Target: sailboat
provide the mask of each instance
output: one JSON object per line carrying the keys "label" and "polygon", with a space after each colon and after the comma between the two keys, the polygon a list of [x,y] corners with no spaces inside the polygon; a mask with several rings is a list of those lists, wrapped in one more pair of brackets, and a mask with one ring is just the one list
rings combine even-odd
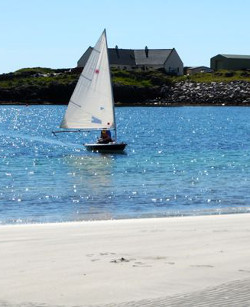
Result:
{"label": "sailboat", "polygon": [[107,44],[106,30],[104,30],[93,49],[81,74],[70,100],[63,119],[59,128],[69,129],[88,130],[99,130],[114,131],[114,139],[107,143],[101,143],[99,142],[91,144],[84,144],[87,150],[102,152],[119,152],[124,150],[127,144],[117,142],[117,137],[113,95],[112,86]]}

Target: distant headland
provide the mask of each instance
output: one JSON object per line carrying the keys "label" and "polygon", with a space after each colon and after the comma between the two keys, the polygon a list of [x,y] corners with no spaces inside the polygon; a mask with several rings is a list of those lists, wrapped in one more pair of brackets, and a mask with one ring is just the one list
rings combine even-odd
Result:
{"label": "distant headland", "polygon": [[[144,71],[138,70],[130,71],[113,68],[112,73],[113,88],[115,103],[121,106],[136,106],[145,105],[152,106],[207,105],[213,105],[250,106],[250,71],[221,71],[205,73],[205,72],[191,75],[175,76],[167,75],[162,69]],[[67,104],[76,84],[82,69],[77,68],[71,69],[29,68],[25,68],[15,72],[0,75],[0,104]]]}

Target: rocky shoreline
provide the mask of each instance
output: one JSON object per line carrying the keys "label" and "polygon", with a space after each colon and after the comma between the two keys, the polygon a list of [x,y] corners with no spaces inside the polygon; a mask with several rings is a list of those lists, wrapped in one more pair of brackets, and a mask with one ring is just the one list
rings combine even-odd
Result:
{"label": "rocky shoreline", "polygon": [[171,88],[162,88],[162,95],[166,101],[171,104],[177,103],[181,104],[198,105],[196,104],[215,105],[250,105],[250,83],[245,81],[232,81],[227,83],[223,82],[202,83],[190,82],[180,82],[175,84],[175,87]]}
{"label": "rocky shoreline", "polygon": [[[183,82],[178,82],[173,85],[165,86],[161,87],[160,90],[151,91],[150,93],[145,92],[141,93],[140,97],[137,97],[137,101],[132,101],[129,105],[133,104],[140,105],[152,105],[171,106],[188,105],[194,106],[205,105],[218,106],[222,105],[237,106],[250,106],[250,82],[243,81],[200,83],[187,81],[181,81]],[[150,98],[141,99],[139,98],[147,97],[147,93]]]}
{"label": "rocky shoreline", "polygon": [[[244,81],[219,82],[201,83],[188,80],[149,88],[134,86],[129,86],[114,84],[114,96],[116,104],[122,106],[137,106],[141,105],[158,106],[178,106],[193,105],[191,106],[208,105],[215,106],[219,105],[242,106],[250,106],[250,82]],[[75,85],[73,81],[70,85],[52,84],[45,88],[33,86],[29,86],[12,89],[6,89],[0,88],[0,104],[67,104]]]}

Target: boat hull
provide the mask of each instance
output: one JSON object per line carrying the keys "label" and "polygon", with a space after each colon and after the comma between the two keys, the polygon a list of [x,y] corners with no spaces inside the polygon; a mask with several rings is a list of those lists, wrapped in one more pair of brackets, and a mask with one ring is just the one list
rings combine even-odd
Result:
{"label": "boat hull", "polygon": [[105,153],[116,153],[123,152],[127,144],[123,143],[109,143],[107,144],[84,144],[87,150],[96,152]]}

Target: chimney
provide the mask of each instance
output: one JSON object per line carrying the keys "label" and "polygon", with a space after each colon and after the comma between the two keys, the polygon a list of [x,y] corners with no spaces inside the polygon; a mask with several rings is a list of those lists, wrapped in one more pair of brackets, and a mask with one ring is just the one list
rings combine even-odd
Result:
{"label": "chimney", "polygon": [[145,48],[145,52],[147,59],[148,57],[148,55],[149,51],[147,45]]}
{"label": "chimney", "polygon": [[120,58],[119,54],[119,50],[117,44],[115,47],[116,53],[118,58]]}

